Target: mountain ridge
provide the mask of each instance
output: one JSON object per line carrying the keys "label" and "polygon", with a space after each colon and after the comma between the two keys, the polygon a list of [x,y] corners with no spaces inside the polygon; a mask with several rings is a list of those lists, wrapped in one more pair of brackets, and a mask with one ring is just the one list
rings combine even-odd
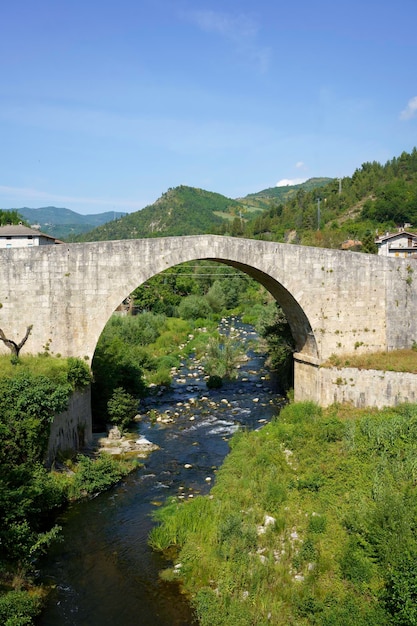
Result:
{"label": "mountain ridge", "polygon": [[84,215],[63,207],[48,206],[36,208],[23,207],[16,209],[5,209],[9,211],[17,211],[22,218],[32,225],[39,225],[42,232],[58,238],[66,238],[71,235],[76,235],[83,232],[87,232],[104,223],[125,216],[126,212],[109,211],[96,214],[90,214]]}

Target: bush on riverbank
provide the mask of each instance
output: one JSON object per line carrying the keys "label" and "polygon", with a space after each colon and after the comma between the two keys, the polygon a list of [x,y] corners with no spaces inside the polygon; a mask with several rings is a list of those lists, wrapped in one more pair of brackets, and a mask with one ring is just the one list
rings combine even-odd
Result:
{"label": "bush on riverbank", "polygon": [[301,625],[372,626],[416,624],[417,578],[417,522],[415,514],[417,503],[417,405],[407,405],[383,411],[357,410],[335,407],[323,410],[311,403],[289,405],[276,420],[257,432],[237,434],[231,441],[232,450],[218,474],[216,484],[209,495],[183,503],[173,500],[156,514],[162,524],[151,532],[150,544],[160,550],[177,550],[177,566],[170,575],[181,580],[192,598],[201,624],[205,626],[288,624]]}
{"label": "bush on riverbank", "polygon": [[48,471],[43,464],[48,443],[50,425],[54,415],[66,409],[70,393],[90,383],[90,372],[85,362],[77,359],[62,359],[49,356],[26,356],[19,358],[15,364],[10,364],[10,357],[0,357],[1,372],[0,381],[0,623],[9,626],[22,626],[32,623],[32,618],[40,612],[44,591],[32,585],[31,576],[35,561],[59,535],[60,528],[54,523],[54,515],[73,498],[86,494],[99,491],[113,484],[129,471],[131,467],[111,459],[99,459],[97,466],[89,458],[74,466],[71,473],[57,473]]}

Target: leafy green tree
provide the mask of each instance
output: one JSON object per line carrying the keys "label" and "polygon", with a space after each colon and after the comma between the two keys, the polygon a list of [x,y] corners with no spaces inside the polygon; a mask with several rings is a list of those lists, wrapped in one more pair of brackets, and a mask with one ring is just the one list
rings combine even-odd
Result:
{"label": "leafy green tree", "polygon": [[362,239],[362,252],[372,254],[376,254],[377,252],[377,245],[376,245],[374,236],[371,231],[367,230]]}
{"label": "leafy green tree", "polygon": [[204,318],[208,317],[212,311],[209,303],[205,297],[195,295],[191,295],[182,299],[180,304],[178,308],[178,312],[180,316],[184,319],[193,319]]}
{"label": "leafy green tree", "polygon": [[74,357],[69,357],[67,361],[68,363],[68,373],[67,375],[68,381],[74,389],[81,389],[89,385],[92,381],[92,376],[89,367],[86,362]]}
{"label": "leafy green tree", "polygon": [[0,209],[0,226],[11,224],[16,225],[22,222],[24,225],[28,225],[26,221],[19,214],[17,210],[6,210]]}
{"label": "leafy green tree", "polygon": [[56,537],[57,529],[48,527],[45,518],[46,512],[61,505],[64,500],[63,490],[57,484],[54,477],[42,466],[48,444],[50,423],[54,415],[61,412],[66,408],[71,387],[69,384],[58,384],[44,376],[37,376],[24,371],[17,373],[14,378],[0,378],[0,517],[2,521],[0,528],[0,563],[12,566],[24,567]]}
{"label": "leafy green tree", "polygon": [[221,311],[225,308],[226,300],[223,287],[222,288],[221,281],[217,280],[212,285],[206,295],[206,299],[210,306],[213,311],[217,313]]}
{"label": "leafy green tree", "polygon": [[108,402],[107,409],[110,420],[123,431],[128,427],[137,413],[138,405],[138,401],[130,394],[121,387],[119,387],[114,390],[112,395]]}

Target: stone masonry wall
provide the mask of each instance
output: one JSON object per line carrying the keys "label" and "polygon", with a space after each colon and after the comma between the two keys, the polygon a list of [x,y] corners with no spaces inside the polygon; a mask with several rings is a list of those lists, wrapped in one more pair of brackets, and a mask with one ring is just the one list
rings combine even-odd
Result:
{"label": "stone masonry wall", "polygon": [[50,466],[56,457],[58,451],[73,450],[78,450],[90,441],[92,436],[91,395],[91,386],[82,391],[76,391],[70,398],[68,409],[64,412],[55,416],[53,423],[51,425],[48,450],[46,462]]}
{"label": "stone masonry wall", "polygon": [[356,407],[374,407],[379,408],[395,406],[404,402],[417,403],[417,374],[372,370],[360,370],[353,368],[318,368],[318,401],[321,406],[328,406],[334,403],[348,403]]}

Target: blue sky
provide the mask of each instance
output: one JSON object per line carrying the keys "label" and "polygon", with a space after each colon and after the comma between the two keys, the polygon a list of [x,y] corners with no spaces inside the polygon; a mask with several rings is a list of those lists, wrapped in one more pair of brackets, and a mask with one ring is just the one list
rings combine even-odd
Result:
{"label": "blue sky", "polygon": [[314,176],[350,176],[364,161],[385,161],[417,146],[417,0],[294,0],[290,2],[256,0],[16,0],[3,4],[0,17],[0,208],[63,206],[84,214],[111,210],[134,211],[154,202],[167,189],[181,184],[199,187],[235,198],[287,181],[298,182]]}

